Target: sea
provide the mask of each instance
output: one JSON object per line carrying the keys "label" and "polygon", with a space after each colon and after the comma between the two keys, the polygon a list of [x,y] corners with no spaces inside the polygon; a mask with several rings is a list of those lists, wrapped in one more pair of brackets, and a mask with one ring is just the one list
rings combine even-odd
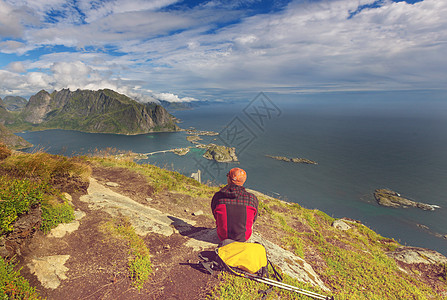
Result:
{"label": "sea", "polygon": [[[226,183],[226,174],[233,166],[246,169],[248,175],[245,186],[285,201],[297,203],[306,208],[320,210],[335,218],[347,217],[358,220],[381,235],[394,239],[404,245],[430,248],[447,256],[447,93],[442,91],[400,91],[396,92],[361,92],[282,95],[271,93],[254,93],[243,101],[219,102],[171,113],[180,120],[179,126],[184,129],[193,128],[197,130],[218,132],[217,136],[203,135],[201,143],[213,143],[235,147],[239,162],[229,163],[219,163],[202,158],[204,150],[193,148],[186,156],[179,156],[171,152],[150,155],[139,163],[149,163],[190,176],[194,172],[201,171],[202,182],[217,185]],[[18,133],[35,146],[24,151],[43,150],[52,154],[75,155],[93,153],[97,150],[109,148],[140,153],[147,153],[194,145],[186,140],[187,132],[152,133],[132,136],[59,130]],[[411,200],[440,206],[431,212],[415,208],[389,208],[378,205],[373,197],[374,190],[381,188],[388,188]],[[318,165],[284,162],[267,157],[267,155],[304,158],[315,161]]]}

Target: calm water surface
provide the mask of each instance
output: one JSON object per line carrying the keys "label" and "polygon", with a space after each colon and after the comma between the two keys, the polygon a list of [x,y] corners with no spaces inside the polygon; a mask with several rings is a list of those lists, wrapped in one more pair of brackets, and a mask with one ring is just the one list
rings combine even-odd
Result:
{"label": "calm water surface", "polygon": [[[279,111],[272,111],[271,117],[264,117],[261,127],[244,113],[251,104],[245,103],[227,105],[219,104],[201,107],[188,111],[180,111],[172,113],[182,120],[181,128],[194,127],[198,129],[228,133],[228,123],[237,129],[243,129],[250,142],[242,151],[238,150],[240,164],[216,164],[202,158],[203,150],[196,149],[182,158],[171,153],[152,155],[147,162],[188,175],[200,168],[204,174],[204,179],[218,183],[224,183],[226,171],[232,167],[239,166],[247,170],[248,176],[246,186],[291,202],[295,202],[307,208],[317,208],[334,217],[348,217],[360,220],[375,231],[409,245],[431,248],[447,255],[447,240],[441,237],[447,234],[447,110],[445,94],[429,94],[421,93],[392,93],[303,96],[292,99],[269,97]],[[133,136],[123,136],[107,134],[91,134],[72,131],[52,130],[48,131],[20,133],[22,137],[51,153],[68,155],[91,152],[96,148],[101,149],[109,147],[143,153],[188,146],[185,132],[148,134]],[[393,209],[378,206],[373,198],[373,191],[378,188],[389,188],[417,201],[442,206],[434,211],[424,211],[417,209]],[[266,154],[293,157],[302,157],[317,161],[319,165],[311,165],[287,163],[267,158]],[[205,142],[228,143],[227,138],[203,137]],[[424,230],[417,224],[428,226],[431,230]],[[246,144],[233,140],[235,146]]]}

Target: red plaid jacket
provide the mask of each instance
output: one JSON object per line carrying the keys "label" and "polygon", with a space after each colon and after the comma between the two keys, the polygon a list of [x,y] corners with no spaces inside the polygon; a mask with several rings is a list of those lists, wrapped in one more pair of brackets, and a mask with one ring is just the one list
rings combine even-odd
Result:
{"label": "red plaid jacket", "polygon": [[230,239],[237,241],[244,242],[249,239],[252,233],[252,227],[257,217],[258,207],[258,200],[256,196],[246,191],[244,187],[232,184],[231,184],[224,187],[212,197],[211,207],[216,223],[219,240]]}

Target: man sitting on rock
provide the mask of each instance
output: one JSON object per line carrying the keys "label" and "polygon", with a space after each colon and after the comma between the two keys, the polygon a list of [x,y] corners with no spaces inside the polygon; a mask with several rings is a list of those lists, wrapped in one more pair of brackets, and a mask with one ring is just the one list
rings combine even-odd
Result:
{"label": "man sitting on rock", "polygon": [[257,217],[258,205],[258,200],[256,196],[246,191],[243,185],[247,177],[246,173],[243,169],[237,168],[232,168],[227,175],[227,185],[213,196],[211,204],[211,208],[216,222],[217,230],[217,234],[220,240],[230,239],[235,241],[244,242],[249,239],[252,233],[252,227]]}

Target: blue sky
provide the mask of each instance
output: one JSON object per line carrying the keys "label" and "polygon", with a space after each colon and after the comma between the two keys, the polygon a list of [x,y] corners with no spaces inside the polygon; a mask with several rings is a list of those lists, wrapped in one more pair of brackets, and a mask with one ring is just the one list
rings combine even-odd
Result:
{"label": "blue sky", "polygon": [[171,100],[214,100],[225,94],[253,94],[260,91],[287,94],[350,91],[376,91],[446,89],[447,83],[447,0],[406,1],[374,0],[186,0],[126,0],[122,1],[74,0],[0,0],[0,97],[11,95],[29,96],[43,89],[50,91],[65,88],[93,89],[110,88],[142,100],[160,99]]}

